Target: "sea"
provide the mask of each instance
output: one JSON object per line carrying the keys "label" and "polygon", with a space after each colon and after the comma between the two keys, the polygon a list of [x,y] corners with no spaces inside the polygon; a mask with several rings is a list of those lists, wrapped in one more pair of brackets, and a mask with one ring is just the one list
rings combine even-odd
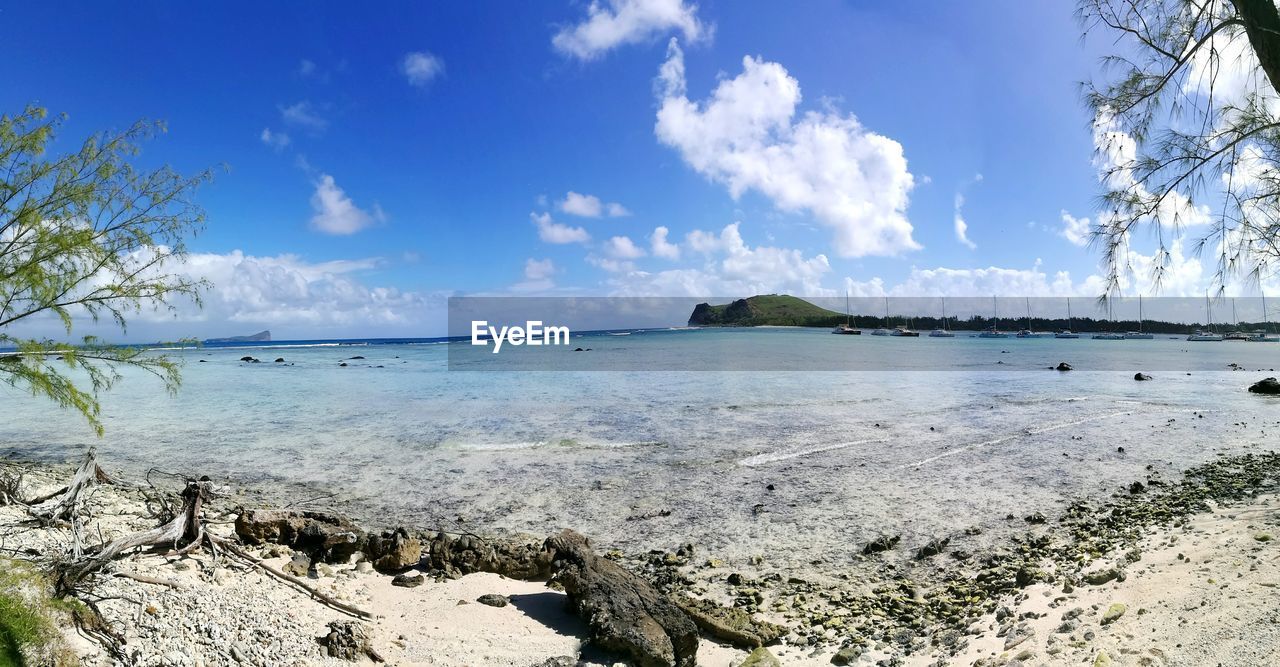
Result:
{"label": "sea", "polygon": [[[1182,336],[1148,340],[982,339],[967,331],[950,338],[831,335],[827,329],[782,328],[703,329],[675,328],[575,333],[570,346],[546,349],[529,370],[464,341],[422,339],[271,342],[158,350],[182,363],[182,386],[171,395],[157,379],[126,369],[120,382],[102,397],[103,437],[97,437],[82,417],[15,388],[0,385],[0,457],[70,463],[95,446],[105,466],[141,480],[151,471],[199,475],[278,496],[276,501],[339,509],[373,525],[479,531],[503,529],[542,535],[570,526],[602,546],[636,552],[695,544],[702,552],[734,562],[758,555],[788,571],[835,572],[858,560],[862,545],[881,534],[900,535],[907,547],[979,526],[990,541],[1026,528],[1021,518],[1035,510],[1050,516],[1074,499],[1103,500],[1137,480],[1176,479],[1182,470],[1222,455],[1273,449],[1280,443],[1280,398],[1251,394],[1246,388],[1280,368],[1280,343],[1189,342]],[[1063,361],[1075,370],[1050,370]]]}

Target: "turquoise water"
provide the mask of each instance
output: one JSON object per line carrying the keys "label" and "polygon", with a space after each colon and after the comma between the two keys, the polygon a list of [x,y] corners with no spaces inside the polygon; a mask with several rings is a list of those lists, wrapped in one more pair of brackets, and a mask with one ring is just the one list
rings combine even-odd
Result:
{"label": "turquoise water", "polygon": [[[667,548],[690,541],[730,559],[764,552],[776,563],[819,568],[848,563],[866,540],[881,532],[901,533],[907,546],[978,524],[989,537],[1022,527],[1004,516],[1051,511],[1072,497],[1106,495],[1154,471],[1168,475],[1218,454],[1274,448],[1280,431],[1280,400],[1249,394],[1244,389],[1280,363],[1280,344],[1172,340],[1126,341],[842,337],[814,329],[656,331],[573,339],[591,353],[557,349],[567,359],[598,355],[586,365],[634,369],[610,371],[468,372],[452,368],[504,368],[467,345],[443,344],[198,349],[174,352],[184,363],[184,386],[174,397],[154,380],[131,374],[102,401],[106,435],[98,441],[81,419],[9,388],[1,389],[0,451],[43,460],[69,460],[94,443],[108,464],[139,475],[152,466],[314,496],[334,492],[328,503],[377,523],[511,528],[540,534],[571,526],[622,549]],[[740,367],[743,358],[769,367],[812,369],[856,359],[860,371],[633,370],[640,368]],[[1045,369],[1061,360],[1084,370],[1062,373]],[[1152,382],[1134,382],[1137,370],[1156,376]],[[261,365],[238,362],[245,353],[263,359]]]}

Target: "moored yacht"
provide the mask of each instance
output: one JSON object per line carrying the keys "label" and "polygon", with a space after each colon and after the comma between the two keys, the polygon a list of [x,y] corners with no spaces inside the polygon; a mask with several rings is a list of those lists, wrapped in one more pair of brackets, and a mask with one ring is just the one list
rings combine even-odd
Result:
{"label": "moored yacht", "polygon": [[1265,297],[1265,292],[1262,295],[1262,304],[1264,328],[1261,330],[1254,331],[1248,340],[1252,342],[1279,342],[1280,338],[1274,336],[1270,336],[1267,330],[1269,327]]}
{"label": "moored yacht", "polygon": [[851,313],[849,305],[849,296],[846,292],[846,323],[839,325],[833,329],[832,334],[849,335],[861,335],[862,331],[852,326],[851,319]]}
{"label": "moored yacht", "polygon": [[955,337],[955,334],[948,329],[948,321],[945,309],[945,297],[942,297],[942,328],[932,330],[929,335],[931,337]]}
{"label": "moored yacht", "polygon": [[1008,338],[1009,334],[1002,332],[998,330],[998,314],[996,310],[997,300],[995,296],[993,296],[993,317],[991,329],[982,331],[978,335],[979,338]]}
{"label": "moored yacht", "polygon": [[871,335],[880,336],[887,336],[891,334],[891,332],[888,328],[889,310],[888,298],[886,296],[884,300],[885,304],[885,315],[882,326],[872,331]]}
{"label": "moored yacht", "polygon": [[1185,340],[1195,342],[1218,342],[1224,340],[1224,336],[1212,332],[1212,314],[1210,298],[1206,292],[1206,329],[1195,331]]}
{"label": "moored yacht", "polygon": [[1126,332],[1123,337],[1126,339],[1154,339],[1154,335],[1142,331],[1144,318],[1142,300],[1142,296],[1139,294],[1139,330]]}
{"label": "moored yacht", "polygon": [[[1100,332],[1091,336],[1092,339],[1097,340],[1123,340],[1126,338],[1123,334],[1115,332]],[[1109,323],[1112,323],[1112,301],[1108,296],[1107,301],[1107,306],[1108,310],[1107,319]]]}
{"label": "moored yacht", "polygon": [[1031,318],[1031,314],[1029,302],[1029,297],[1024,297],[1026,301],[1027,318],[1026,316],[1027,326],[1016,334],[1016,338],[1041,338],[1049,335],[1046,333],[1040,333],[1032,331]]}
{"label": "moored yacht", "polygon": [[891,336],[906,337],[919,337],[920,333],[911,329],[904,325],[901,325],[896,327],[890,334]]}
{"label": "moored yacht", "polygon": [[1073,331],[1073,319],[1071,314],[1070,299],[1071,298],[1067,297],[1068,323],[1068,328],[1055,334],[1055,338],[1064,339],[1077,339],[1081,335]]}

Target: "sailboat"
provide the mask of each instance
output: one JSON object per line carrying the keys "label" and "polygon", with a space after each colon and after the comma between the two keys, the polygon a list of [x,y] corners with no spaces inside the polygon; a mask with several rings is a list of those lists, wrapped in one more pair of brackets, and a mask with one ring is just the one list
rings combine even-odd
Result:
{"label": "sailboat", "polygon": [[955,337],[955,334],[949,330],[945,307],[945,297],[941,297],[942,309],[942,328],[932,330],[929,335],[931,337]]}
{"label": "sailboat", "polygon": [[849,295],[847,291],[846,296],[846,323],[835,327],[832,332],[833,334],[850,335],[861,335],[862,331],[852,326],[851,321],[851,312],[849,302]]}
{"label": "sailboat", "polygon": [[978,334],[978,338],[1008,338],[1008,333],[1000,332],[997,327],[998,321],[998,316],[996,309],[997,300],[995,296],[993,296],[993,315],[992,326],[990,330],[984,330]]}
{"label": "sailboat", "polygon": [[[1113,331],[1111,332],[1103,332],[1097,333],[1092,336],[1092,339],[1099,340],[1121,340],[1126,339],[1124,335]],[[1113,318],[1112,309],[1113,303],[1111,298],[1107,296],[1107,305],[1108,309],[1107,318],[1108,322],[1113,324]]]}
{"label": "sailboat", "polygon": [[1029,302],[1029,297],[1024,297],[1026,301],[1027,319],[1027,327],[1019,331],[1016,336],[1018,338],[1039,338],[1044,337],[1044,334],[1034,333],[1031,328],[1031,314]]}
{"label": "sailboat", "polygon": [[1139,330],[1135,332],[1127,332],[1123,335],[1125,339],[1153,339],[1155,335],[1148,333],[1144,333],[1142,330],[1144,318],[1143,310],[1142,297],[1143,296],[1139,295]]}
{"label": "sailboat", "polygon": [[1270,336],[1268,331],[1269,327],[1269,323],[1267,313],[1265,297],[1265,293],[1262,294],[1262,303],[1264,327],[1261,331],[1256,331],[1247,339],[1252,342],[1275,342],[1280,341],[1280,338]]}
{"label": "sailboat", "polygon": [[1202,342],[1211,342],[1224,341],[1224,336],[1211,332],[1212,320],[1211,303],[1207,292],[1206,295],[1206,308],[1207,322],[1205,330],[1197,330],[1187,337],[1187,341]]}
{"label": "sailboat", "polygon": [[887,328],[889,317],[889,307],[888,298],[884,297],[885,307],[885,316],[881,327],[873,330],[871,335],[880,336],[888,336],[892,332]]}
{"label": "sailboat", "polygon": [[1236,302],[1234,297],[1231,301],[1232,304],[1233,320],[1236,324],[1236,330],[1228,333],[1223,338],[1224,340],[1231,341],[1246,341],[1249,339],[1249,335],[1239,329],[1239,321],[1236,310]]}
{"label": "sailboat", "polygon": [[1064,339],[1075,339],[1081,336],[1073,330],[1073,319],[1071,313],[1070,302],[1070,298],[1067,296],[1068,324],[1068,328],[1055,334],[1055,338]]}

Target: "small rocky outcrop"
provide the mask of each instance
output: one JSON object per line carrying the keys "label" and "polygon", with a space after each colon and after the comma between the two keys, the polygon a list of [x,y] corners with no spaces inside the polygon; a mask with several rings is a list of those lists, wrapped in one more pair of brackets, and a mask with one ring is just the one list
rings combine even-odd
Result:
{"label": "small rocky outcrop", "polygon": [[355,621],[335,621],[328,624],[330,632],[325,636],[318,639],[319,643],[325,647],[326,654],[330,657],[350,661],[360,661],[367,658],[377,663],[386,662],[372,647],[371,640],[364,626]]}
{"label": "small rocky outcrop", "polygon": [[280,544],[309,555],[312,559],[329,563],[345,563],[354,554],[365,548],[367,536],[364,531],[348,519],[339,515],[311,511],[273,510],[245,510],[235,521],[235,533],[245,543],[250,545],[269,544]]}
{"label": "small rocky outcrop", "polygon": [[757,648],[750,654],[747,657],[738,667],[782,667],[782,663],[771,652],[764,648]]}
{"label": "small rocky outcrop", "polygon": [[1280,382],[1274,377],[1269,377],[1258,382],[1249,387],[1248,392],[1255,393],[1273,395],[1280,395]]}
{"label": "small rocky outcrop", "polygon": [[496,594],[486,594],[478,597],[476,602],[488,606],[498,608],[506,607],[510,602],[508,598],[504,596]]}
{"label": "small rocky outcrop", "polygon": [[749,649],[757,648],[774,642],[789,632],[786,627],[757,619],[742,609],[725,607],[708,600],[685,597],[675,600],[680,609],[688,615],[703,632],[712,637],[742,648]]}
{"label": "small rocky outcrop", "polygon": [[471,535],[449,535],[440,531],[427,545],[427,563],[431,569],[440,570],[452,578],[477,572],[495,573],[512,579],[542,581],[550,577],[551,558],[535,538],[522,535],[485,539]]}
{"label": "small rocky outcrop", "polygon": [[865,556],[890,550],[898,544],[900,540],[900,536],[888,536],[882,535],[867,544],[862,552]]}
{"label": "small rocky outcrop", "polygon": [[589,626],[593,643],[603,649],[626,654],[640,667],[695,667],[698,642],[698,627],[676,604],[658,592],[652,585],[613,562],[595,555],[586,537],[567,530],[546,540],[544,547],[552,557],[552,581],[563,585],[571,607]]}
{"label": "small rocky outcrop", "polygon": [[418,565],[422,558],[422,544],[416,537],[412,536],[403,528],[398,528],[392,531],[386,531],[379,535],[369,537],[365,552],[376,570],[387,574],[397,573]]}
{"label": "small rocky outcrop", "polygon": [[1152,376],[1139,372],[1134,375],[1134,381],[1148,381],[1152,380]]}
{"label": "small rocky outcrop", "polygon": [[1061,371],[1070,371],[1074,369],[1069,363],[1065,362],[1060,362],[1055,368],[1056,370]]}

